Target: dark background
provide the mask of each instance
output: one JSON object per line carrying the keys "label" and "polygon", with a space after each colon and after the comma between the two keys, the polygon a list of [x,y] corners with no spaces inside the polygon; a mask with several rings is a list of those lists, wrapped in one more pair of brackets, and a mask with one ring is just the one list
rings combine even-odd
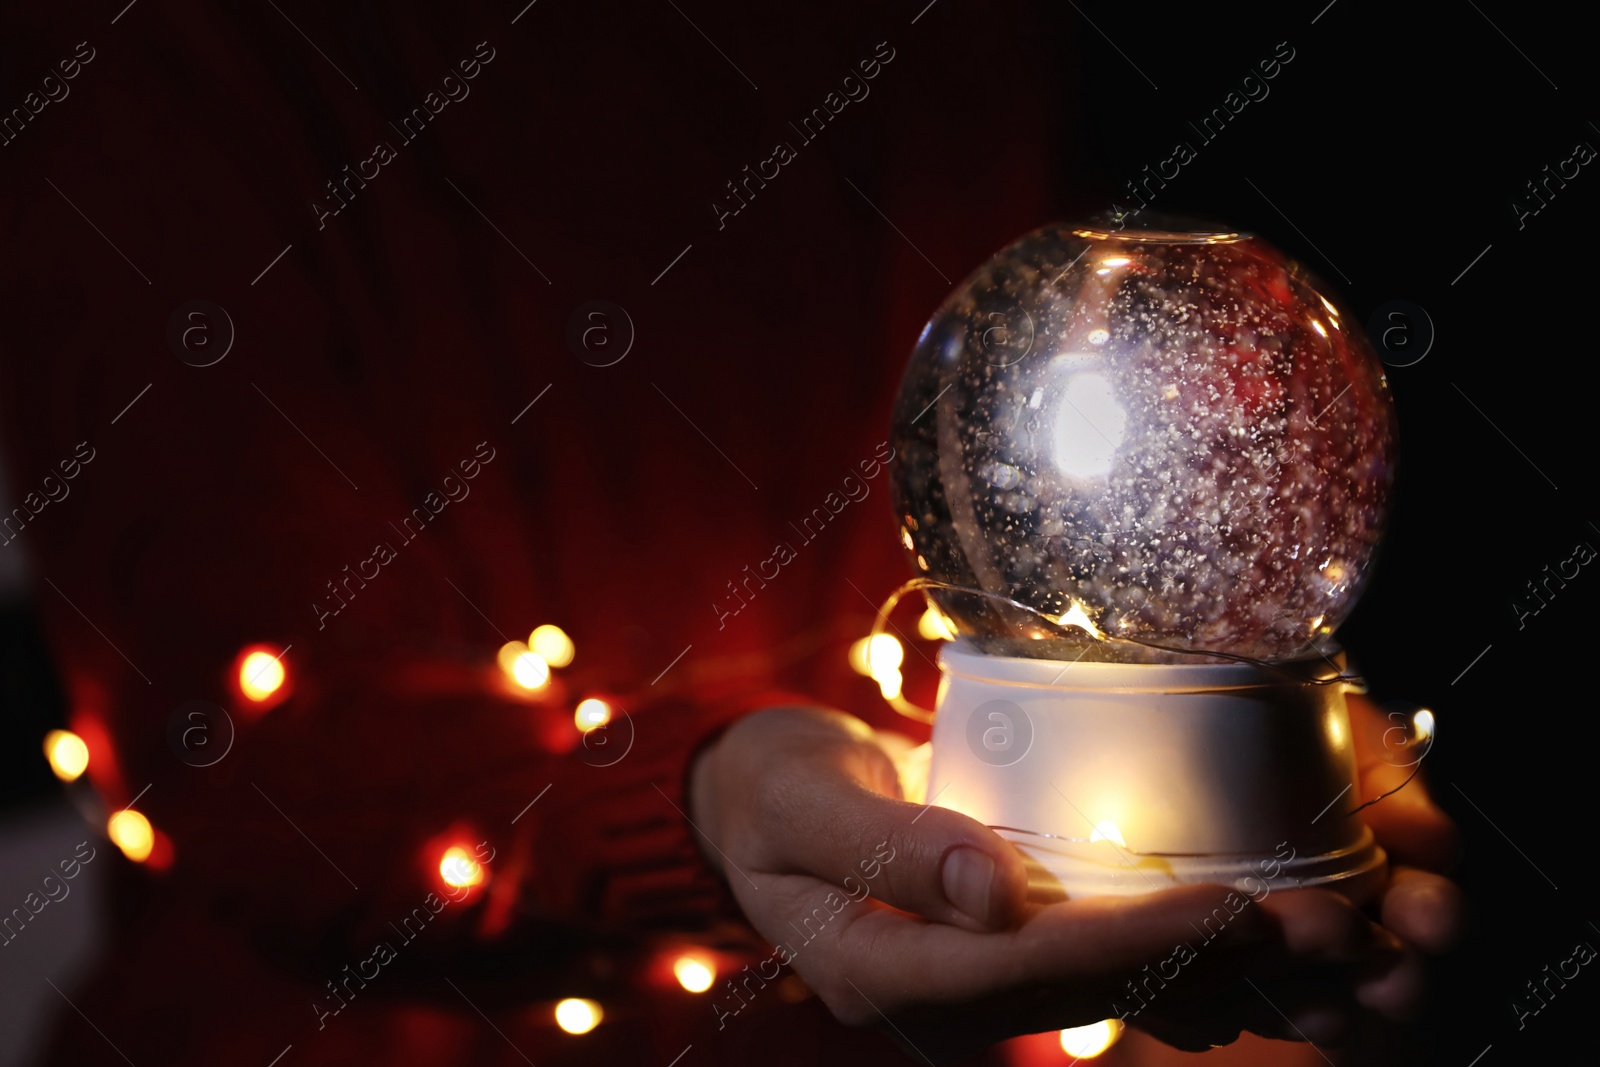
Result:
{"label": "dark background", "polygon": [[[1154,208],[1202,213],[1260,233],[1322,274],[1363,320],[1385,301],[1406,300],[1425,309],[1437,334],[1424,360],[1389,371],[1401,422],[1401,475],[1391,533],[1362,605],[1340,633],[1381,698],[1406,697],[1436,709],[1440,737],[1426,764],[1433,791],[1466,833],[1460,877],[1475,907],[1471,942],[1435,973],[1436,993],[1415,1061],[1464,1066],[1492,1046],[1482,1063],[1554,1061],[1587,1036],[1600,982],[1585,972],[1520,1030],[1511,1005],[1526,981],[1570,955],[1575,942],[1600,943],[1578,853],[1591,832],[1594,730],[1583,684],[1598,578],[1585,569],[1520,628],[1512,601],[1583,541],[1600,547],[1599,513],[1590,507],[1595,399],[1593,238],[1599,180],[1586,168],[1520,228],[1512,204],[1526,182],[1570,155],[1577,141],[1600,146],[1587,104],[1593,100],[1592,46],[1580,26],[1522,5],[1455,3],[1423,12],[1358,0],[1218,9],[1097,4],[999,5],[985,15],[1000,25],[968,54],[938,24],[974,7],[941,0],[908,26],[923,4],[913,0],[811,27],[826,50],[802,73],[762,67],[761,41],[803,17],[750,10],[714,38],[762,85],[790,80],[791,113],[816,100],[840,70],[885,36],[899,48],[892,91],[927,93],[930,108],[969,109],[967,143],[926,145],[927,167],[1006,155],[986,138],[985,123],[1011,83],[1044,118],[1036,133],[1053,160],[1051,197],[1064,217],[1131,203],[1119,187],[1187,139],[1199,156],[1161,191]],[[61,714],[48,665],[24,604],[4,619],[0,794],[23,806],[57,788],[39,756],[38,737]],[[621,22],[540,0],[542,61],[585,66],[576,49],[603,50],[607,33],[663,34],[663,50],[702,48],[669,7]],[[1297,54],[1212,144],[1201,145],[1187,123],[1208,112],[1284,40]],[[736,220],[738,245],[696,245],[696,253],[726,258],[692,281],[714,309],[715,272],[741,269],[776,210]],[[737,128],[742,107],[714,53],[699,53],[708,129]],[[618,81],[605,101],[576,92],[566,107],[595,109],[593,137],[614,162],[626,147],[609,143],[604,109],[650,89],[647,71]],[[827,148],[828,166],[845,170],[874,152],[867,125],[841,122]],[[955,279],[978,261],[959,262],[961,205],[949,205],[951,235],[911,234]],[[18,98],[56,52],[21,54],[10,44],[3,51],[6,99]],[[703,206],[683,203],[680,219],[652,220],[652,228],[704,235]],[[820,176],[795,173],[773,196],[806,197]],[[760,157],[743,145],[729,145],[727,174]],[[552,151],[553,165],[584,167],[581,145]],[[928,314],[944,285],[935,279],[918,299]],[[635,176],[643,189],[665,150]],[[625,215],[638,206],[616,199],[609,210]],[[1049,220],[1019,218],[1017,231]]]}

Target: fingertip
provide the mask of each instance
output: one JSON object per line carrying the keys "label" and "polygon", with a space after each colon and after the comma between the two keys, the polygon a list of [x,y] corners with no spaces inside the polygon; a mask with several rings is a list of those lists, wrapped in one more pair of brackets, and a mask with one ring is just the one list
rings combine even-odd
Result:
{"label": "fingertip", "polygon": [[1349,900],[1331,891],[1319,889],[1304,889],[1273,895],[1263,899],[1262,906],[1276,921],[1286,949],[1290,954],[1337,962],[1347,962],[1359,959],[1372,947],[1373,925]]}
{"label": "fingertip", "polygon": [[1419,870],[1401,868],[1394,871],[1389,888],[1382,898],[1381,915],[1384,925],[1426,953],[1439,954],[1447,951],[1459,943],[1465,931],[1467,919],[1467,901],[1460,888],[1444,877]]}
{"label": "fingertip", "polygon": [[1425,977],[1420,957],[1414,951],[1401,951],[1388,966],[1357,982],[1355,992],[1357,1002],[1366,1008],[1394,1021],[1406,1022],[1415,1020],[1420,1014],[1424,1003]]}

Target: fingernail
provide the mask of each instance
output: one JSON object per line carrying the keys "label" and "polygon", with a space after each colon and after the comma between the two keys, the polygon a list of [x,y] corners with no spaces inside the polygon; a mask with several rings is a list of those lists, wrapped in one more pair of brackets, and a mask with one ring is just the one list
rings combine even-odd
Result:
{"label": "fingernail", "polygon": [[947,900],[966,916],[983,925],[989,925],[992,889],[997,866],[988,855],[972,847],[958,846],[945,855],[942,867],[942,885]]}

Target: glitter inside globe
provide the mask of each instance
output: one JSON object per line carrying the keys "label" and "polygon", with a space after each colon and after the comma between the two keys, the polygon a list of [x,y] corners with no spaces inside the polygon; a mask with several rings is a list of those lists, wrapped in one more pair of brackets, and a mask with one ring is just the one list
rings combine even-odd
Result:
{"label": "glitter inside globe", "polygon": [[[1133,225],[1052,226],[1030,233],[992,258],[949,297],[922,332],[901,386],[894,415],[892,484],[904,542],[920,576],[948,584],[929,593],[957,632],[984,651],[1065,658],[1146,659],[1203,651],[1275,661],[1305,655],[1352,610],[1382,533],[1394,467],[1395,423],[1387,379],[1357,323],[1306,269],[1256,237],[1146,216]],[[1092,630],[1107,638],[1081,650]]]}

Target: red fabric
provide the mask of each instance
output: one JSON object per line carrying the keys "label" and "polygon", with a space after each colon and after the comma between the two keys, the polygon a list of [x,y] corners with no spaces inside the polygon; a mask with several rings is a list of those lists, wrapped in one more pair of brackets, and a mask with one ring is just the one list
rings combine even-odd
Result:
{"label": "red fabric", "polygon": [[[885,1055],[880,1038],[840,1031],[815,1004],[776,997],[735,1035],[717,1034],[708,1006],[662,979],[660,956],[680,940],[737,951],[752,944],[678,811],[686,758],[711,731],[781,687],[892,724],[870,682],[849,672],[843,652],[906,573],[881,471],[809,541],[796,527],[879,453],[904,353],[945,291],[994,248],[1049,217],[1041,132],[1054,118],[1048,87],[996,12],[833,10],[754,11],[739,5],[646,6],[626,15],[571,5],[465,4],[382,14],[287,4],[140,3],[110,22],[73,8],[7,12],[8,107],[85,40],[94,57],[0,148],[5,254],[0,269],[0,391],[13,486],[30,492],[84,441],[93,452],[60,498],[25,514],[0,551],[27,552],[77,717],[116,746],[91,772],[112,806],[137,803],[172,846],[171,868],[128,875],[141,889],[111,963],[78,1005],[134,1063],[266,1062],[291,1043],[295,1062],[665,1062],[695,1040],[711,1063]],[[317,1022],[326,987],[439,885],[440,846],[457,840],[493,850],[490,885],[446,909],[341,1015]],[[498,645],[554,621],[576,640],[577,658],[537,702],[507,693],[493,662]],[[186,767],[167,745],[168,718],[190,698],[224,704],[239,730],[232,752],[211,768]],[[602,369],[576,359],[565,338],[574,308],[597,297],[625,306],[638,334],[626,360]],[[228,357],[204,369],[181,363],[165,340],[173,309],[198,298],[224,306],[238,333]],[[235,656],[253,641],[281,647],[294,691],[270,712],[249,717],[229,684]],[[572,706],[588,694],[613,699],[635,739],[620,762],[580,746]],[[866,98],[847,105],[810,144],[789,130],[849,74],[887,50]],[[451,70],[493,55],[413,141],[393,129]],[[549,1002],[571,994],[602,1000],[608,1023],[581,1040],[550,1027]],[[736,215],[724,184],[770,156],[778,139],[798,152]],[[396,152],[335,216],[327,186],[381,143]],[[60,1062],[122,1062],[72,1015],[62,1024]],[[734,615],[730,592],[782,542],[795,556]],[[477,456],[478,474],[417,533],[399,527]],[[334,614],[329,584],[364,568],[382,543],[395,555]],[[925,688],[930,674],[913,653],[907,671]]]}

